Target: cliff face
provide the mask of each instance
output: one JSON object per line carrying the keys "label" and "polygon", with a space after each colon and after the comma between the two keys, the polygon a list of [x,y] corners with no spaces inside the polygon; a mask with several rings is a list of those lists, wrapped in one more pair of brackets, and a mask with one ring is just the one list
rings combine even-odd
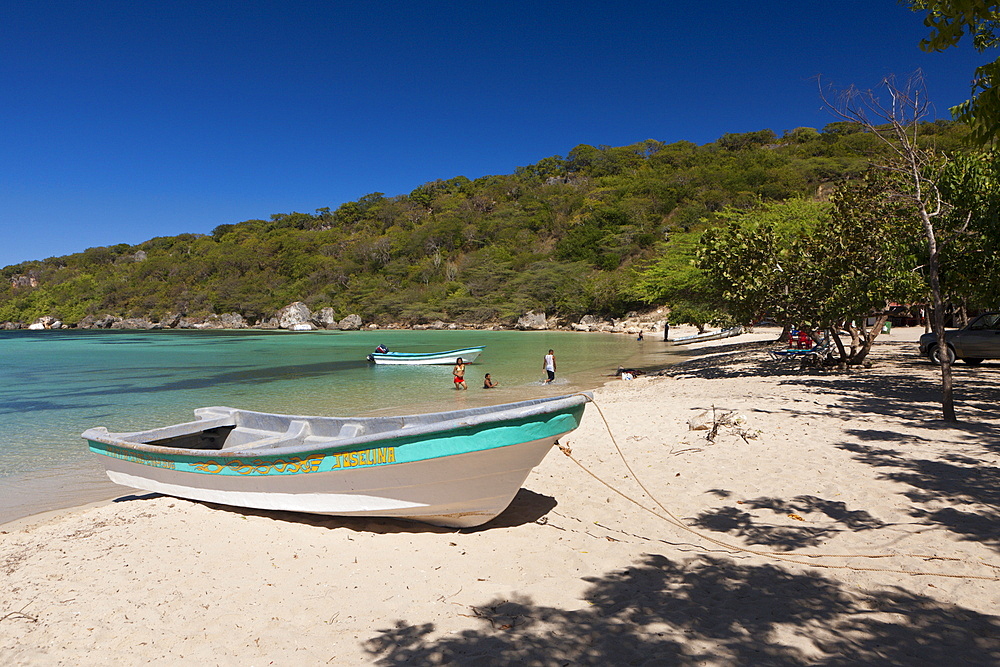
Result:
{"label": "cliff face", "polygon": [[39,286],[39,271],[33,271],[26,274],[13,276],[11,280],[11,286],[12,290],[16,290],[26,288],[35,288]]}

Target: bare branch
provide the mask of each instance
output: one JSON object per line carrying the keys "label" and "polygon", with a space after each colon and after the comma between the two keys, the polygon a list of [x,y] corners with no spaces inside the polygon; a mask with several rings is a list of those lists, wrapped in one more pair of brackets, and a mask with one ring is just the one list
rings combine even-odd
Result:
{"label": "bare branch", "polygon": [[[834,115],[846,121],[856,123],[865,131],[875,136],[888,151],[889,159],[872,164],[883,170],[905,178],[898,179],[898,185],[889,192],[889,196],[913,203],[924,229],[929,256],[928,271],[934,309],[934,328],[940,346],[944,347],[943,318],[943,306],[940,277],[940,242],[933,222],[945,211],[945,203],[937,185],[927,174],[933,163],[933,154],[921,148],[917,140],[920,122],[928,115],[930,109],[921,72],[911,76],[903,87],[899,87],[892,76],[883,79],[879,87],[889,101],[888,106],[872,91],[860,91],[853,86],[840,94],[836,104],[831,103],[821,84],[820,97]],[[945,421],[956,421],[953,399],[950,361],[946,359],[941,363],[942,375],[942,408]],[[851,328],[853,341],[855,333]]]}

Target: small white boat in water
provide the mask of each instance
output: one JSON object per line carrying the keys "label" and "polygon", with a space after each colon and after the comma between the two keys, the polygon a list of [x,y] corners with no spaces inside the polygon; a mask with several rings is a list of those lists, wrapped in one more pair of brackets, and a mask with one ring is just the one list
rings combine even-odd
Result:
{"label": "small white boat in water", "polygon": [[714,332],[709,332],[688,336],[671,339],[668,342],[678,345],[721,339],[738,335],[742,333],[744,329],[740,326],[735,327]]}
{"label": "small white boat in water", "polygon": [[196,421],[131,433],[111,433],[104,427],[91,428],[82,434],[104,465],[110,479],[117,484],[183,498],[242,507],[347,516],[393,517],[452,527],[477,526],[497,516],[507,507],[528,475],[558,439],[578,427],[591,394],[577,394],[454,411],[395,417],[347,418],[280,415],[221,407],[195,409]]}
{"label": "small white boat in water", "polygon": [[376,351],[368,355],[368,360],[376,364],[397,365],[419,365],[454,364],[458,358],[462,358],[463,362],[468,363],[474,362],[478,358],[485,346],[476,346],[440,352],[422,353],[396,352],[382,352]]}

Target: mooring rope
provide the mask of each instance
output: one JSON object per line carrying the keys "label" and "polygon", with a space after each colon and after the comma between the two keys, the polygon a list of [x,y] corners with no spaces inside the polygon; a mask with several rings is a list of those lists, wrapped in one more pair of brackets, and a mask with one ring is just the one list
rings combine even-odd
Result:
{"label": "mooring rope", "polygon": [[[956,574],[916,570],[856,566],[852,565],[809,562],[787,557],[786,552],[777,552],[753,549],[721,540],[704,533],[689,526],[666,507],[645,485],[635,473],[621,449],[615,437],[610,425],[601,408],[591,395],[581,393],[597,410],[614,445],[619,457],[632,477],[646,495],[661,509],[664,514],[658,512],[620,490],[596,474],[574,456],[570,447],[557,443],[558,447],[565,455],[585,472],[613,492],[647,512],[706,541],[729,550],[746,553],[771,559],[811,567],[868,572],[875,572],[992,581],[1000,581],[1000,576],[992,576],[968,574]],[[965,562],[962,558],[911,554],[806,554],[796,553],[796,557],[817,558],[864,558],[877,559],[882,558],[905,557],[927,560],[944,560]],[[996,569],[1000,567],[981,560],[980,564]]]}

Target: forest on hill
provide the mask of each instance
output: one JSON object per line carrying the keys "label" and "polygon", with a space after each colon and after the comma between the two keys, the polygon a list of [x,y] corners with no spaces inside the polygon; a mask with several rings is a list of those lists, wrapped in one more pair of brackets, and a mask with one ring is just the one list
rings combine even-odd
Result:
{"label": "forest on hill", "polygon": [[[778,135],[770,130],[726,135],[707,145],[649,140],[622,147],[578,145],[565,156],[548,157],[508,174],[469,179],[461,176],[425,183],[409,193],[390,197],[378,191],[337,207],[221,225],[207,234],[192,233],[154,238],[140,244],[90,248],[74,254],[0,268],[0,321],[29,322],[48,315],[72,326],[86,316],[144,317],[157,321],[172,312],[195,317],[236,312],[252,323],[265,319],[290,302],[302,301],[313,310],[331,306],[339,318],[357,312],[366,322],[416,324],[440,320],[471,324],[510,324],[530,309],[570,321],[587,314],[614,317],[655,304],[684,308],[654,280],[666,270],[682,278],[689,272],[702,234],[723,224],[736,211],[751,211],[780,201],[824,201],[839,184],[861,178],[885,147],[852,123],[836,122],[819,130],[803,127]],[[963,152],[966,127],[946,120],[920,124],[919,141],[943,154]],[[689,313],[684,319],[710,321],[726,315],[710,305],[705,313]]]}

